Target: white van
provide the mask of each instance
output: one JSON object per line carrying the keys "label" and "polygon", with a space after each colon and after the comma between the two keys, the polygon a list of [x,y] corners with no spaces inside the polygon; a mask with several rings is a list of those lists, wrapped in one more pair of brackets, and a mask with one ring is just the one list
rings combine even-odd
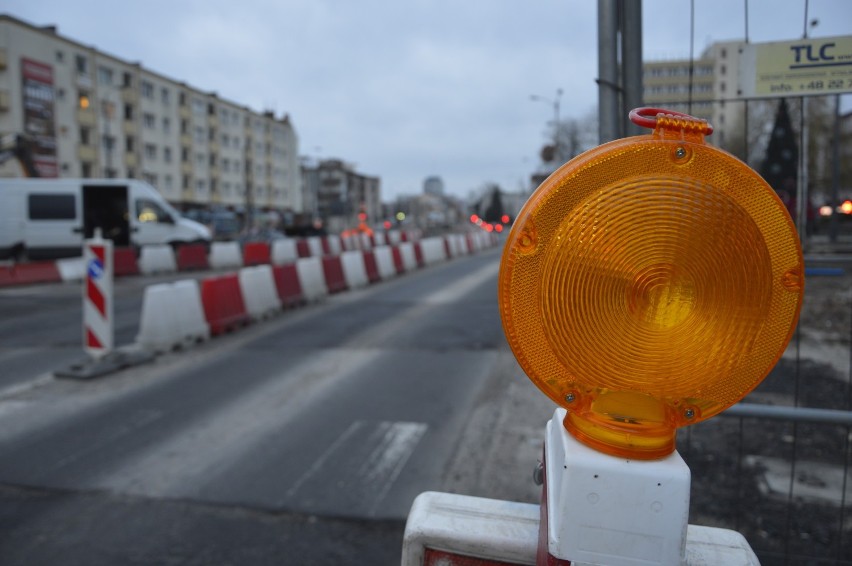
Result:
{"label": "white van", "polygon": [[104,238],[111,239],[116,246],[138,246],[154,244],[210,243],[211,235],[209,229],[200,223],[184,218],[149,184],[135,179],[21,179],[0,179],[0,259],[13,258],[49,259],[81,255],[83,239],[92,237],[96,228],[100,228]]}

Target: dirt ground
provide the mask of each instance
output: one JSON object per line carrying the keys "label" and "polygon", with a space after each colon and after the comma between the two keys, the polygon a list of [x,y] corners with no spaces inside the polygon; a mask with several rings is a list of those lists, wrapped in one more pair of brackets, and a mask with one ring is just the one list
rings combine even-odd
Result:
{"label": "dirt ground", "polygon": [[[677,445],[693,473],[691,512],[690,522],[736,529],[743,533],[764,564],[852,564],[852,453],[852,431],[846,426],[721,417],[681,431]],[[850,384],[850,333],[852,329],[852,264],[848,264],[844,276],[809,276],[806,280],[805,298],[796,334],[782,359],[766,379],[745,401],[776,405],[792,405],[825,409],[852,410],[852,388]]]}

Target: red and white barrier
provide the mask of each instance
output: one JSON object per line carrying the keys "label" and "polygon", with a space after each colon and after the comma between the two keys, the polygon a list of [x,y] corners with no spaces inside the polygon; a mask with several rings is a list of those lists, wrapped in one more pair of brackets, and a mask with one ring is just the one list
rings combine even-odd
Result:
{"label": "red and white barrier", "polygon": [[307,237],[307,245],[311,256],[316,257],[322,257],[325,255],[324,252],[321,238],[317,236]]}
{"label": "red and white barrier", "polygon": [[415,252],[415,248],[413,243],[401,243],[398,247],[402,260],[404,268],[406,272],[412,272],[418,268],[418,263]]}
{"label": "red and white barrier", "polygon": [[295,263],[299,256],[297,251],[295,239],[288,238],[284,239],[274,240],[272,244],[272,255],[271,260],[274,265],[281,265],[291,263]]}
{"label": "red and white barrier", "polygon": [[333,294],[347,290],[348,286],[346,280],[343,269],[342,261],[340,256],[327,256],[322,258],[322,264],[325,281],[328,292]]}
{"label": "red and white barrier", "polygon": [[354,289],[367,286],[369,282],[365,265],[363,252],[356,250],[343,252],[341,256],[342,265],[345,278],[347,284],[350,289]]}
{"label": "red and white barrier", "polygon": [[269,317],[281,310],[282,305],[278,297],[270,265],[260,265],[241,269],[238,274],[241,293],[249,315],[254,321]]}
{"label": "red and white barrier", "polygon": [[140,270],[143,274],[147,275],[159,273],[173,273],[177,270],[177,266],[174,251],[171,246],[165,245],[151,245],[142,247],[138,262]]}
{"label": "red and white barrier", "polygon": [[84,350],[93,358],[101,358],[112,352],[114,337],[113,302],[113,245],[111,241],[102,239],[97,229],[95,238],[84,242],[84,259],[86,270],[83,315],[83,325],[84,333],[83,340]]}
{"label": "red and white barrier", "polygon": [[375,257],[379,277],[383,280],[389,279],[397,275],[391,247],[386,245],[382,245],[375,248],[373,252]]}
{"label": "red and white barrier", "polygon": [[299,281],[304,298],[308,301],[316,301],[328,295],[328,289],[325,282],[322,266],[320,258],[301,258],[296,261],[296,268]]}
{"label": "red and white barrier", "polygon": [[244,245],[243,250],[243,265],[247,267],[258,265],[270,264],[271,260],[271,251],[269,243],[263,242],[249,242]]}
{"label": "red and white barrier", "polygon": [[205,270],[209,269],[209,264],[206,246],[202,244],[187,244],[179,247],[177,251],[176,260],[178,271]]}
{"label": "red and white barrier", "polygon": [[237,242],[212,242],[209,255],[209,264],[212,269],[217,269],[238,268],[243,265],[241,248]]}

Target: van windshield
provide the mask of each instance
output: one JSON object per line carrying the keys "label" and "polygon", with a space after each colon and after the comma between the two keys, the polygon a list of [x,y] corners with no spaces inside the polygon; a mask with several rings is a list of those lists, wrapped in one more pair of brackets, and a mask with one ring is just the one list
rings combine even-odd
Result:
{"label": "van windshield", "polygon": [[179,215],[168,207],[167,203],[158,202],[148,199],[141,198],[135,200],[136,216],[140,222],[173,223]]}

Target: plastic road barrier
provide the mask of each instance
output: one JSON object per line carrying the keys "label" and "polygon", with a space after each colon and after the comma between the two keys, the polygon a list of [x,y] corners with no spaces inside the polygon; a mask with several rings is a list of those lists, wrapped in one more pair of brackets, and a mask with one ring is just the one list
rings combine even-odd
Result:
{"label": "plastic road barrier", "polygon": [[278,297],[270,265],[260,265],[241,269],[238,274],[241,291],[247,312],[254,321],[269,317],[281,310],[281,303]]}
{"label": "plastic road barrier", "polygon": [[270,245],[265,242],[249,242],[244,245],[243,250],[243,263],[246,267],[251,266],[269,264],[271,261],[271,254]]}
{"label": "plastic road barrier", "polygon": [[401,243],[398,247],[402,258],[405,271],[410,272],[416,270],[420,264],[422,266],[422,260],[417,260],[417,247],[411,243]]}
{"label": "plastic road barrier", "polygon": [[137,253],[136,249],[128,247],[114,248],[113,254],[114,264],[114,276],[118,277],[134,275],[138,275],[140,271],[137,259]]}
{"label": "plastic road barrier", "polygon": [[204,270],[209,269],[209,265],[206,246],[202,244],[188,244],[183,245],[178,248],[176,257],[178,270],[182,271],[195,270]]}
{"label": "plastic road barrier", "polygon": [[327,256],[322,258],[322,264],[326,285],[329,293],[333,294],[347,290],[348,286],[345,279],[341,258],[340,256]]}
{"label": "plastic road barrier", "polygon": [[373,254],[374,254],[379,277],[384,280],[394,277],[397,273],[395,266],[391,247],[386,245],[382,245],[375,248]]}
{"label": "plastic road barrier", "polygon": [[311,256],[318,257],[322,257],[324,254],[323,246],[321,238],[317,236],[313,236],[306,239],[307,245]]}
{"label": "plastic road barrier", "polygon": [[291,264],[274,266],[272,270],[278,296],[284,308],[297,306],[305,301],[299,281],[295,264]]}
{"label": "plastic road barrier", "polygon": [[296,247],[296,239],[286,238],[284,239],[280,239],[272,241],[272,263],[275,265],[281,265],[295,262],[299,256]]}
{"label": "plastic road barrier", "polygon": [[350,289],[354,289],[366,286],[369,282],[367,274],[363,252],[356,250],[344,252],[340,257],[342,262],[345,279]]}
{"label": "plastic road barrier", "polygon": [[296,246],[298,257],[303,258],[312,257],[311,251],[306,240],[302,239],[296,240]]}
{"label": "plastic road barrier", "polygon": [[248,324],[250,320],[241,292],[238,276],[233,274],[203,280],[201,286],[201,294],[205,317],[212,335],[218,335]]}
{"label": "plastic road barrier", "polygon": [[170,273],[177,271],[177,266],[174,252],[171,246],[167,245],[147,245],[142,247],[140,257],[138,262],[140,270],[143,274]]}
{"label": "plastic road barrier", "polygon": [[242,254],[238,242],[213,242],[210,249],[209,262],[211,268],[216,269],[237,268],[242,266]]}
{"label": "plastic road barrier", "polygon": [[375,283],[381,280],[374,252],[372,251],[364,251],[363,253],[365,269],[369,283]]}
{"label": "plastic road barrier", "polygon": [[304,298],[308,301],[316,301],[328,295],[328,291],[323,274],[322,266],[320,258],[299,258],[296,263],[296,267],[298,278]]}

